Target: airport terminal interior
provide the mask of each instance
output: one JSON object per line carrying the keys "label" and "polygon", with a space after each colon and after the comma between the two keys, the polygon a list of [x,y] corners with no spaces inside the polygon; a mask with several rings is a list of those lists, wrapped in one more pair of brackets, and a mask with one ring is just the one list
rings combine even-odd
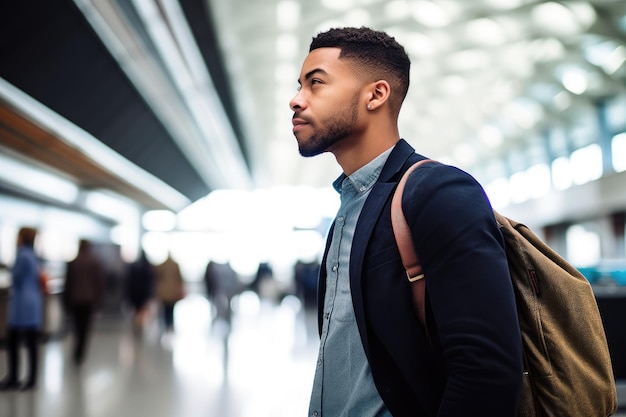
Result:
{"label": "airport terminal interior", "polygon": [[[36,388],[0,392],[0,417],[88,417],[121,416],[184,417],[306,416],[317,354],[316,280],[327,231],[339,207],[339,195],[330,185],[342,173],[332,154],[301,158],[292,131],[290,100],[297,92],[300,69],[313,35],[332,27],[367,26],[390,33],[404,46],[412,62],[411,84],[400,115],[399,133],[421,154],[467,171],[481,183],[494,209],[531,227],[540,238],[582,273],[594,291],[608,341],[620,407],[616,415],[626,416],[626,32],[626,0],[37,0],[0,2],[0,380],[7,372],[7,315],[18,231],[25,226],[37,229],[35,248],[46,282]],[[105,269],[102,302],[93,323],[84,358],[73,359],[73,321],[64,307],[67,263],[76,257],[80,240],[88,240]],[[138,316],[127,296],[130,267],[145,255],[146,262],[159,267],[170,257],[179,265],[185,289],[173,309],[173,325],[163,323],[163,306],[152,296]],[[217,270],[229,289],[222,298],[212,296],[205,277]]]}

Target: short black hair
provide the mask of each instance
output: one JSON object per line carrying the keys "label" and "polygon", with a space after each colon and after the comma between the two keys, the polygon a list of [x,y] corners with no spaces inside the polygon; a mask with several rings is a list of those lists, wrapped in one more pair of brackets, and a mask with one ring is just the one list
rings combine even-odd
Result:
{"label": "short black hair", "polygon": [[365,27],[346,27],[342,28],[332,28],[315,36],[310,45],[309,52],[319,48],[339,48],[341,52],[339,57],[355,61],[364,72],[371,81],[383,79],[389,82],[392,88],[392,100],[398,111],[408,91],[409,84],[410,60],[404,48],[392,37],[384,32]]}

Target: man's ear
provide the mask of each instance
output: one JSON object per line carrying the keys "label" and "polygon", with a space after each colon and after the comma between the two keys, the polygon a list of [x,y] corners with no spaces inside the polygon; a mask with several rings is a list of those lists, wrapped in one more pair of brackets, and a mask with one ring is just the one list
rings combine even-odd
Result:
{"label": "man's ear", "polygon": [[391,89],[390,85],[387,81],[383,80],[379,80],[370,84],[369,94],[369,99],[367,103],[367,110],[374,110],[382,105],[387,102],[389,98],[391,93]]}

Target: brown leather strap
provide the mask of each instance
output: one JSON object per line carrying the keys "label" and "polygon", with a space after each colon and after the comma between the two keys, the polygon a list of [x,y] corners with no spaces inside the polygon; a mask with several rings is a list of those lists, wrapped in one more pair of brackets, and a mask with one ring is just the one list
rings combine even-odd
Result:
{"label": "brown leather strap", "polygon": [[391,205],[391,220],[394,234],[400,254],[408,279],[411,283],[413,299],[418,316],[423,325],[426,326],[425,307],[425,281],[423,272],[413,244],[411,232],[402,208],[402,196],[404,188],[410,174],[422,164],[435,161],[428,159],[424,159],[419,161],[411,166],[405,173],[401,179],[394,194]]}

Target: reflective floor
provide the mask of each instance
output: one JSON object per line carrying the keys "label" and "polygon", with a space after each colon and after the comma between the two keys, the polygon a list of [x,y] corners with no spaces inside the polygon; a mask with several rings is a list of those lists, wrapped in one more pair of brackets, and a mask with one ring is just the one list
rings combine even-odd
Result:
{"label": "reflective floor", "polygon": [[[210,305],[204,297],[191,295],[177,304],[175,315],[176,334],[163,334],[156,319],[146,326],[142,334],[135,333],[129,319],[99,319],[96,324],[85,363],[77,368],[71,360],[71,340],[69,336],[51,340],[42,345],[41,366],[37,390],[29,392],[0,392],[0,417],[143,417],[208,417],[283,417],[306,416],[317,347],[317,338],[314,333],[308,336],[302,311],[296,299],[288,299],[280,305],[263,305],[254,294],[244,294],[239,301],[229,337],[225,322],[212,322]],[[0,349],[0,376],[6,373],[5,351]]]}
{"label": "reflective floor", "polygon": [[[38,390],[26,392],[0,392],[0,417],[255,417],[306,417],[318,343],[314,314],[304,314],[297,299],[288,297],[281,305],[263,303],[253,294],[244,293],[235,305],[236,310],[230,330],[224,322],[212,320],[211,306],[203,296],[190,295],[177,305],[175,313],[176,334],[163,334],[154,309],[153,318],[141,333],[135,332],[129,317],[100,317],[96,323],[85,363],[78,368],[71,360],[71,336],[56,337],[42,345]],[[0,376],[6,373],[5,352],[0,351]],[[626,417],[626,409],[615,415]]]}

